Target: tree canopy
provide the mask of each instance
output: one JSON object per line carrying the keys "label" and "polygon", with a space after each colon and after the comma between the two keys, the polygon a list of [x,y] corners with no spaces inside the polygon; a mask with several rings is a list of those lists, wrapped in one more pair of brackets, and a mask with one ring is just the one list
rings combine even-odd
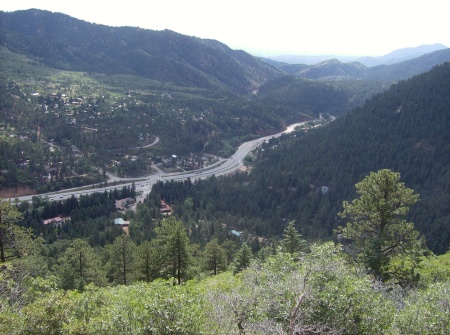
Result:
{"label": "tree canopy", "polygon": [[294,225],[295,221],[289,221],[288,225],[284,231],[284,234],[282,242],[283,251],[290,253],[292,255],[299,252],[300,251],[306,246],[306,241],[302,239],[302,238],[301,234],[297,231]]}
{"label": "tree canopy", "polygon": [[343,201],[343,210],[338,214],[342,217],[350,219],[346,226],[338,230],[344,238],[351,240],[358,260],[365,264],[369,271],[379,278],[386,279],[397,274],[392,272],[392,261],[397,257],[404,257],[420,251],[419,234],[414,228],[413,223],[406,222],[404,218],[408,212],[410,207],[418,201],[419,197],[412,189],[406,187],[400,180],[400,174],[386,169],[376,172],[372,172],[356,185],[358,197],[351,202]]}
{"label": "tree canopy", "polygon": [[43,241],[42,238],[38,238],[34,236],[31,230],[20,226],[18,224],[22,216],[15,206],[8,201],[0,199],[0,264],[12,259],[20,258],[24,255],[38,254]]}

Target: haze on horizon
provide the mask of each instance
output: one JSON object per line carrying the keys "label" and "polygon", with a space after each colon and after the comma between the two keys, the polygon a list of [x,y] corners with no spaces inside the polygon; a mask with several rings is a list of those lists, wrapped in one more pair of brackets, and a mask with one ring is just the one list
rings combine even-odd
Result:
{"label": "haze on horizon", "polygon": [[264,3],[254,0],[239,1],[235,0],[216,2],[204,0],[168,0],[163,2],[147,3],[133,0],[105,3],[82,0],[72,2],[57,0],[19,0],[0,3],[0,10],[11,11],[35,8],[63,13],[85,21],[112,26],[130,26],[156,30],[168,29],[185,35],[218,40],[234,49],[241,49],[258,56],[293,55],[381,56],[395,50],[425,44],[441,43],[450,47],[450,23],[446,9],[446,0],[430,0],[425,3],[400,0],[359,1],[355,0],[322,0],[306,2],[297,2],[290,0],[282,0]]}

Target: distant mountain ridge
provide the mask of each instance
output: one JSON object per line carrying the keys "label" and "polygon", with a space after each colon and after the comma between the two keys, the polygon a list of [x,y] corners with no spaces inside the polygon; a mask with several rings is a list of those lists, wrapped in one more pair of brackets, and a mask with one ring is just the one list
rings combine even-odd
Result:
{"label": "distant mountain ridge", "polygon": [[128,27],[112,27],[90,23],[76,19],[64,14],[34,9],[8,13],[0,11],[0,44],[6,47],[13,52],[36,58],[51,67],[69,70],[130,74],[185,86],[192,86],[213,89],[217,88],[238,92],[247,92],[264,83],[281,75],[279,71],[255,57],[239,50],[233,50],[218,41],[190,37],[169,30],[157,31]]}
{"label": "distant mountain ridge", "polygon": [[[333,80],[352,79],[397,81],[427,71],[433,66],[450,60],[450,50],[441,44],[425,45],[413,48],[407,48],[394,51],[382,57],[366,58],[345,63],[337,58],[328,59],[313,65],[281,63],[273,60],[257,58],[241,50],[233,50],[219,41],[186,36],[169,30],[157,31],[131,27],[112,27],[90,23],[76,19],[64,14],[34,9],[12,12],[0,12],[0,43],[14,53],[22,54],[35,59],[53,68],[76,71],[127,74],[140,76],[181,86],[196,87],[213,90],[222,90],[237,93],[247,93],[285,74],[316,80]],[[364,64],[382,61],[388,63],[413,57],[422,54],[422,56],[392,64],[368,67]]]}
{"label": "distant mountain ridge", "polygon": [[298,64],[299,65],[281,63],[269,62],[272,66],[274,66],[288,74],[308,79],[321,80],[352,79],[377,80],[398,81],[430,70],[433,66],[438,65],[450,60],[450,48],[446,48],[428,53],[416,58],[388,65],[381,65],[368,67],[361,63],[356,61],[354,62],[344,63],[336,59],[330,59],[314,65],[310,65]]}
{"label": "distant mountain ridge", "polygon": [[445,49],[449,47],[439,43],[434,44],[421,45],[416,47],[404,48],[393,51],[385,55],[377,57],[365,57],[357,59],[357,61],[368,67],[380,65],[389,65],[405,61],[419,57],[432,52]]}
{"label": "distant mountain ridge", "polygon": [[439,43],[429,44],[395,50],[383,56],[347,56],[325,55],[281,55],[262,58],[270,64],[272,60],[276,63],[296,64],[313,65],[332,59],[336,59],[344,63],[355,62],[359,62],[368,67],[380,65],[388,65],[400,62],[419,57],[427,53],[448,48],[449,47]]}

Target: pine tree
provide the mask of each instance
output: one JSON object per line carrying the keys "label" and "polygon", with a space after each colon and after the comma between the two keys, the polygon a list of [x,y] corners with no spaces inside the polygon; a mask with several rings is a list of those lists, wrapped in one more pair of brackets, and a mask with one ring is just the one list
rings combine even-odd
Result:
{"label": "pine tree", "polygon": [[250,265],[252,258],[253,257],[251,249],[248,245],[247,243],[243,243],[241,247],[236,254],[234,260],[234,272],[235,274],[242,271]]}
{"label": "pine tree", "polygon": [[99,286],[103,286],[106,281],[106,276],[104,272],[101,268],[101,262],[99,257],[91,246],[87,242],[80,239],[74,239],[62,257],[62,264],[66,264],[71,267],[75,282],[78,283],[82,281],[86,284],[93,283]]}
{"label": "pine tree", "polygon": [[306,247],[306,241],[302,239],[302,235],[298,232],[294,226],[294,221],[289,221],[288,225],[284,231],[284,237],[282,241],[282,250],[292,255],[292,256]]}
{"label": "pine tree", "polygon": [[61,267],[59,269],[59,273],[60,287],[64,290],[72,290],[76,288],[75,274],[71,265],[67,263],[63,263]]}
{"label": "pine tree", "polygon": [[14,249],[14,239],[15,239],[13,231],[15,225],[21,217],[20,213],[7,201],[0,200],[0,263],[4,263],[7,258],[15,256],[13,250],[13,254],[7,256],[7,251],[8,247]]}
{"label": "pine tree", "polygon": [[135,261],[136,279],[145,281],[149,282],[159,277],[162,266],[164,263],[164,259],[162,259],[161,252],[158,252],[157,248],[149,241],[145,241],[137,247],[136,257]]}
{"label": "pine tree", "polygon": [[409,259],[408,264],[412,264],[413,269],[417,264],[421,245],[418,232],[414,230],[413,223],[406,222],[403,218],[409,212],[409,207],[415,204],[419,197],[413,190],[406,187],[400,180],[400,174],[386,169],[376,172],[372,172],[356,185],[359,198],[355,199],[350,203],[344,201],[343,205],[344,209],[339,215],[350,220],[344,228],[340,227],[337,232],[342,233],[342,237],[352,240],[358,262],[362,262],[375,277],[385,280],[395,276],[399,273],[405,274],[405,270],[398,267],[404,260]]}
{"label": "pine tree", "polygon": [[115,283],[119,284],[128,285],[131,281],[133,272],[135,251],[136,246],[129,236],[124,234],[117,237],[114,241],[109,250],[110,251],[108,266],[109,264],[109,271],[110,277]]}
{"label": "pine tree", "polygon": [[215,275],[220,271],[225,271],[227,264],[226,259],[226,255],[225,251],[219,244],[217,238],[216,238],[207,243],[203,254],[204,262],[204,269],[210,271]]}
{"label": "pine tree", "polygon": [[17,224],[22,217],[15,206],[14,206],[7,201],[0,199],[0,264],[10,260],[23,257],[25,255],[37,255],[40,251],[44,241],[42,238],[34,236],[31,230],[18,226]]}
{"label": "pine tree", "polygon": [[174,279],[174,283],[181,284],[188,276],[188,270],[190,263],[189,240],[185,229],[182,222],[172,217],[162,220],[161,225],[154,230],[158,235],[155,244],[160,250],[163,263],[163,275],[168,276]]}

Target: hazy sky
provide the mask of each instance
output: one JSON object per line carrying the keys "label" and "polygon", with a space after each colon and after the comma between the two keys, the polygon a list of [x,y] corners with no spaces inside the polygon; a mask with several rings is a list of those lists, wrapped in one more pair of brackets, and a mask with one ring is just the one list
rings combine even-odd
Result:
{"label": "hazy sky", "polygon": [[146,0],[107,1],[89,0],[0,0],[0,10],[11,11],[22,9],[36,8],[59,12],[87,21],[112,26],[132,26],[156,30],[169,29],[185,35],[216,39],[234,49],[241,49],[254,54],[300,54],[367,55],[376,56],[386,54],[397,49],[425,44],[441,43],[450,48],[450,16],[448,10],[448,0],[308,0],[226,0]]}

